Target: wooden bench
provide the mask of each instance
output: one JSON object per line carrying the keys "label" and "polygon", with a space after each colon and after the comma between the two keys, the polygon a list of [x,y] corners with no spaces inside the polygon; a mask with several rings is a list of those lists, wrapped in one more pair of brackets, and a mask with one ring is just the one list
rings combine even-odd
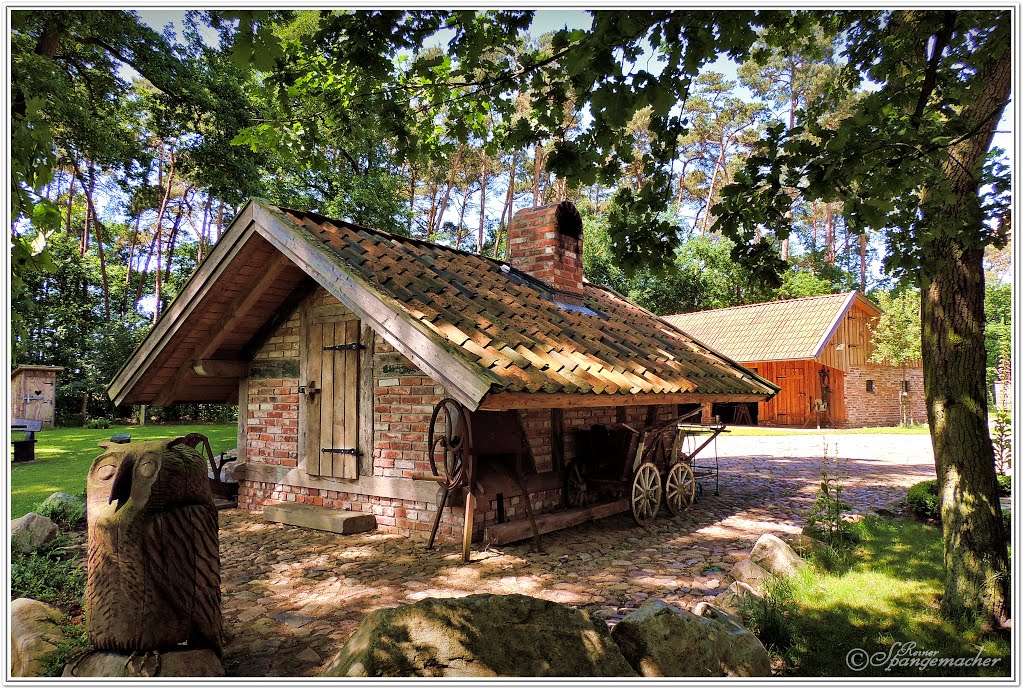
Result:
{"label": "wooden bench", "polygon": [[24,432],[22,439],[16,440],[12,438],[13,456],[12,461],[17,462],[34,461],[34,447],[36,442],[35,433],[42,429],[42,420],[17,419],[12,419],[10,427],[12,431],[12,437],[14,431],[20,431]]}

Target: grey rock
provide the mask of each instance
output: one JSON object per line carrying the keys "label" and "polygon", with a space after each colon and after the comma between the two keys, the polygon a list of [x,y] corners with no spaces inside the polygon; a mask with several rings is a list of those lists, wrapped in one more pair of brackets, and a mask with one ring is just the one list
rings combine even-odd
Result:
{"label": "grey rock", "polygon": [[79,506],[84,502],[64,492],[55,492],[50,495],[41,505],[40,507],[48,512],[55,509],[66,506]]}
{"label": "grey rock", "polygon": [[764,534],[756,542],[750,553],[750,560],[755,564],[760,566],[769,572],[776,575],[790,577],[794,576],[800,569],[806,565],[806,561],[799,557],[793,549],[777,536],[773,534]]}
{"label": "grey rock", "polygon": [[730,575],[735,581],[744,583],[758,592],[762,591],[765,580],[769,578],[771,574],[766,570],[749,559],[745,559],[736,563],[730,571]]}
{"label": "grey rock", "polygon": [[12,521],[10,528],[11,548],[15,551],[26,555],[32,553],[45,543],[55,538],[59,532],[59,528],[52,520],[36,513],[32,512]]}
{"label": "grey rock", "polygon": [[224,670],[220,660],[214,651],[205,649],[184,649],[164,652],[154,652],[126,654],[104,651],[93,652],[66,666],[63,673],[64,677],[217,677],[224,676]]}
{"label": "grey rock", "polygon": [[57,646],[64,636],[58,624],[63,617],[60,611],[42,602],[26,598],[20,598],[13,601],[10,606],[11,623],[10,672],[13,677],[38,677],[43,675],[46,664],[57,650]]}
{"label": "grey rock", "polygon": [[738,581],[731,584],[729,588],[715,596],[712,603],[717,607],[733,615],[738,615],[741,607],[752,600],[760,600],[764,598],[761,592],[745,582]]}
{"label": "grey rock", "polygon": [[[612,631],[612,637],[630,664],[640,675],[650,677],[681,677],[770,676],[770,665],[767,652],[754,635],[740,625],[736,619],[723,612],[717,617],[697,615],[661,601],[651,601],[619,622]],[[717,608],[701,602],[697,610],[721,612]]]}
{"label": "grey rock", "polygon": [[321,675],[335,677],[373,677],[444,676],[452,677],[623,676],[635,675],[612,640],[603,621],[586,612],[529,596],[481,594],[449,599],[427,598],[413,604],[376,610],[364,620],[348,642],[326,666]]}

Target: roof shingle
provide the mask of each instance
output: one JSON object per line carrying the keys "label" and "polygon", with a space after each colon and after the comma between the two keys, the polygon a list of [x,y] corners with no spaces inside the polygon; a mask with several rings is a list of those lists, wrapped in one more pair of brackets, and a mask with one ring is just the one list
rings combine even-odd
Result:
{"label": "roof shingle", "polygon": [[369,288],[391,297],[413,319],[448,344],[450,350],[473,365],[491,381],[492,392],[639,394],[643,393],[703,393],[772,396],[775,386],[688,337],[685,333],[606,288],[587,283],[582,306],[559,304],[549,286],[502,262],[419,240],[406,238],[301,211],[269,207],[327,247],[339,265]]}
{"label": "roof shingle", "polygon": [[716,349],[737,362],[757,362],[816,358],[829,331],[857,293],[852,292],[806,298],[792,299],[696,312],[663,316],[664,320],[676,326],[694,338]]}

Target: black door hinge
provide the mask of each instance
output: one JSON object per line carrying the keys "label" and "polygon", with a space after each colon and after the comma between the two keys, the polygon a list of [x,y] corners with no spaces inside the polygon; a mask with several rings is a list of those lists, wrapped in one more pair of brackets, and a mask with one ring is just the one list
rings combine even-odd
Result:
{"label": "black door hinge", "polygon": [[357,456],[362,455],[357,449],[353,448],[322,448],[320,452],[328,453],[341,454]]}
{"label": "black door hinge", "polygon": [[323,347],[323,350],[327,351],[348,350],[359,350],[365,347],[360,343],[349,343],[351,344],[346,344],[326,346]]}

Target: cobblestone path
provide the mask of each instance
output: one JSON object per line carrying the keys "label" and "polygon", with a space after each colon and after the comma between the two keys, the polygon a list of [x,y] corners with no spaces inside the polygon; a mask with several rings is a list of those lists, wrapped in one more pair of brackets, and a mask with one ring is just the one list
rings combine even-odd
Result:
{"label": "cobblestone path", "polygon": [[[706,482],[703,498],[684,516],[676,519],[663,510],[652,529],[638,528],[627,513],[544,536],[545,554],[534,553],[528,543],[473,551],[473,563],[462,565],[456,544],[444,544],[429,553],[418,540],[377,533],[347,536],[264,523],[259,514],[241,510],[221,511],[222,588],[227,642],[224,662],[229,676],[315,676],[371,610],[434,596],[460,596],[472,593],[521,593],[587,608],[611,623],[653,596],[688,608],[728,587],[727,570],[745,555],[761,533],[800,531],[820,478],[823,437],[816,433],[774,437],[723,437],[718,443],[721,460],[721,491],[718,497]],[[835,435],[827,438],[831,449],[836,442],[849,474],[845,495],[856,511],[882,505],[901,497],[909,485],[934,476],[928,435]]]}

